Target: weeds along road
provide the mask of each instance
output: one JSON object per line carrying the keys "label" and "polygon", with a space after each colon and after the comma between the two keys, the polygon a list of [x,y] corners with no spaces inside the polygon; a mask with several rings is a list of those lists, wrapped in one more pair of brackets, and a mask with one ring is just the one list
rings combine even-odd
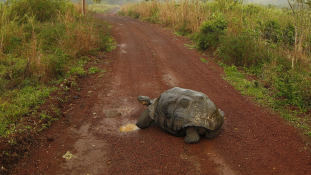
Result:
{"label": "weeds along road", "polygon": [[[108,21],[112,26],[112,34],[118,44],[115,50],[106,56],[113,61],[109,64],[101,64],[110,70],[102,79],[95,76],[82,80],[82,90],[79,95],[81,99],[66,107],[68,111],[64,112],[67,122],[55,126],[46,131],[46,135],[54,141],[45,142],[34,152],[30,160],[24,162],[17,171],[18,174],[29,174],[33,173],[46,174],[186,174],[223,174],[227,175],[236,174],[311,174],[311,161],[309,148],[301,138],[295,128],[286,124],[284,120],[269,111],[254,104],[222,79],[223,69],[210,61],[206,64],[200,61],[200,57],[209,60],[194,50],[188,49],[185,45],[185,40],[172,34],[172,31],[163,28],[156,25],[125,17],[109,14],[99,14],[95,17]],[[219,134],[215,139],[209,140],[202,138],[197,144],[186,144],[183,137],[175,137],[165,132],[155,124],[146,129],[123,133],[118,128],[129,123],[136,123],[140,115],[146,108],[136,100],[137,96],[144,95],[154,98],[158,97],[161,93],[175,86],[191,89],[205,93],[226,114],[225,121]],[[68,151],[74,155],[71,159],[66,160],[63,156]]]}

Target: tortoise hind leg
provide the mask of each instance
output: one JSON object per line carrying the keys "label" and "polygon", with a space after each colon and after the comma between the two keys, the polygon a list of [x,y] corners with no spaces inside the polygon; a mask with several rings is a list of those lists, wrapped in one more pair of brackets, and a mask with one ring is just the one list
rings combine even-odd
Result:
{"label": "tortoise hind leg", "polygon": [[185,139],[184,139],[186,143],[194,143],[199,141],[200,139],[200,137],[196,127],[189,127],[187,128],[186,129],[186,135]]}
{"label": "tortoise hind leg", "polygon": [[150,117],[149,115],[149,111],[148,109],[144,111],[141,115],[137,123],[136,122],[136,126],[142,129],[147,128],[150,126],[153,121]]}
{"label": "tortoise hind leg", "polygon": [[207,130],[205,136],[207,139],[211,139],[215,138],[218,132],[219,131],[215,131]]}

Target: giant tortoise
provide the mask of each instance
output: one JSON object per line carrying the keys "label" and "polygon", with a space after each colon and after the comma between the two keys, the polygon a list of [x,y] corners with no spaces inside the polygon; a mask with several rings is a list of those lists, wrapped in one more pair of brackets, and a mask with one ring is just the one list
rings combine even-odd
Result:
{"label": "giant tortoise", "polygon": [[149,106],[141,115],[136,125],[142,129],[146,128],[150,126],[152,122],[156,122],[163,130],[167,131],[171,134],[177,136],[185,136],[185,142],[190,143],[194,143],[200,141],[200,135],[204,135],[206,138],[211,139],[215,137],[224,122],[224,112],[217,108],[215,104],[204,94],[193,90],[174,87],[161,94],[159,97],[152,100],[146,96],[139,96],[138,100],[141,104]]}

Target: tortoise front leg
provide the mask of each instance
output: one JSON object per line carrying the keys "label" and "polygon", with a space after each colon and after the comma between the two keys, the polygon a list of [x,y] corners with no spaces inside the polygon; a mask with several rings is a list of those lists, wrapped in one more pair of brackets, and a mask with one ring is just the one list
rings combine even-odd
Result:
{"label": "tortoise front leg", "polygon": [[144,111],[141,115],[137,123],[136,122],[136,126],[142,129],[147,128],[150,126],[153,121],[150,117],[149,115],[149,111],[148,109]]}
{"label": "tortoise front leg", "polygon": [[186,143],[194,143],[199,141],[200,139],[199,132],[198,134],[197,127],[189,127],[187,128],[186,129],[186,135],[185,139],[184,139]]}

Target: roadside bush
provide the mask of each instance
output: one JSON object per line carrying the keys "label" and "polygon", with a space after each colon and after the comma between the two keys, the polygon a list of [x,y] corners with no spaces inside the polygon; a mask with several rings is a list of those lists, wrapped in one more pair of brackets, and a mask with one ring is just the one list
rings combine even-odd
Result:
{"label": "roadside bush", "polygon": [[227,28],[228,24],[228,22],[222,14],[221,13],[216,16],[217,15],[213,15],[211,20],[205,21],[203,23],[201,27],[200,26],[200,31],[198,35],[196,36],[197,44],[198,49],[203,50],[210,49],[208,48],[214,47],[212,48],[217,48],[219,44],[219,37],[225,34],[225,29]]}
{"label": "roadside bush", "polygon": [[117,14],[121,16],[126,16],[126,15],[125,11],[118,11]]}
{"label": "roadside bush", "polygon": [[309,85],[310,85],[310,77],[303,75],[303,73],[294,72],[290,71],[286,72],[282,71],[283,72],[276,71],[277,74],[275,78],[273,86],[276,88],[276,92],[275,96],[281,98],[281,99],[284,104],[289,104],[293,105],[297,107],[302,111],[306,111],[307,109],[311,107],[311,89]]}
{"label": "roadside bush", "polygon": [[259,14],[260,12],[264,11],[263,7],[258,5],[253,4],[250,4],[246,5],[246,6],[244,10],[245,13],[251,16],[255,16]]}
{"label": "roadside bush", "polygon": [[295,44],[295,29],[294,25],[290,24],[287,24],[287,26],[283,28],[283,40],[284,44],[286,44],[292,46]]}
{"label": "roadside bush", "polygon": [[281,26],[277,20],[269,20],[264,23],[258,22],[258,26],[256,28],[262,32],[262,37],[266,39],[266,40],[270,42],[279,43],[283,42],[286,46],[287,45],[293,46],[295,41],[295,29],[294,25],[290,24],[288,24],[284,27],[281,27]]}
{"label": "roadside bush", "polygon": [[248,68],[252,67],[258,69],[256,70],[260,70],[263,64],[266,63],[270,62],[270,59],[268,53],[268,48],[264,45],[258,42],[258,41],[254,35],[251,35],[251,33],[245,32],[240,35],[236,36],[222,36],[220,39],[221,46],[218,48],[217,53],[221,59],[222,58],[225,61],[235,65],[244,67]]}
{"label": "roadside bush", "polygon": [[49,23],[42,23],[44,24],[40,25],[39,31],[37,31],[37,37],[39,41],[41,44],[43,50],[49,52],[47,51],[53,52],[55,49],[59,44],[60,39],[64,37],[66,29],[66,27],[64,23],[57,23],[53,24]]}
{"label": "roadside bush", "polygon": [[275,43],[276,43],[280,40],[282,36],[281,27],[278,21],[276,20],[270,20],[266,22],[261,25],[263,34],[265,39],[269,40]]}
{"label": "roadside bush", "polygon": [[176,34],[183,36],[190,34],[192,32],[191,29],[188,28],[190,22],[188,21],[184,21],[184,23],[179,26],[175,27],[177,28],[176,30]]}
{"label": "roadside bush", "polygon": [[20,22],[25,22],[27,21],[27,17],[32,16],[34,16],[36,20],[42,22],[47,21],[51,19],[55,19],[56,18],[58,13],[61,12],[63,13],[68,7],[68,0],[10,0],[6,3],[11,5],[11,7],[9,13],[9,18],[10,20],[14,20],[16,18],[20,19]]}
{"label": "roadside bush", "polygon": [[140,17],[140,13],[138,12],[132,11],[134,10],[129,10],[128,13],[128,15],[136,19],[138,19]]}

